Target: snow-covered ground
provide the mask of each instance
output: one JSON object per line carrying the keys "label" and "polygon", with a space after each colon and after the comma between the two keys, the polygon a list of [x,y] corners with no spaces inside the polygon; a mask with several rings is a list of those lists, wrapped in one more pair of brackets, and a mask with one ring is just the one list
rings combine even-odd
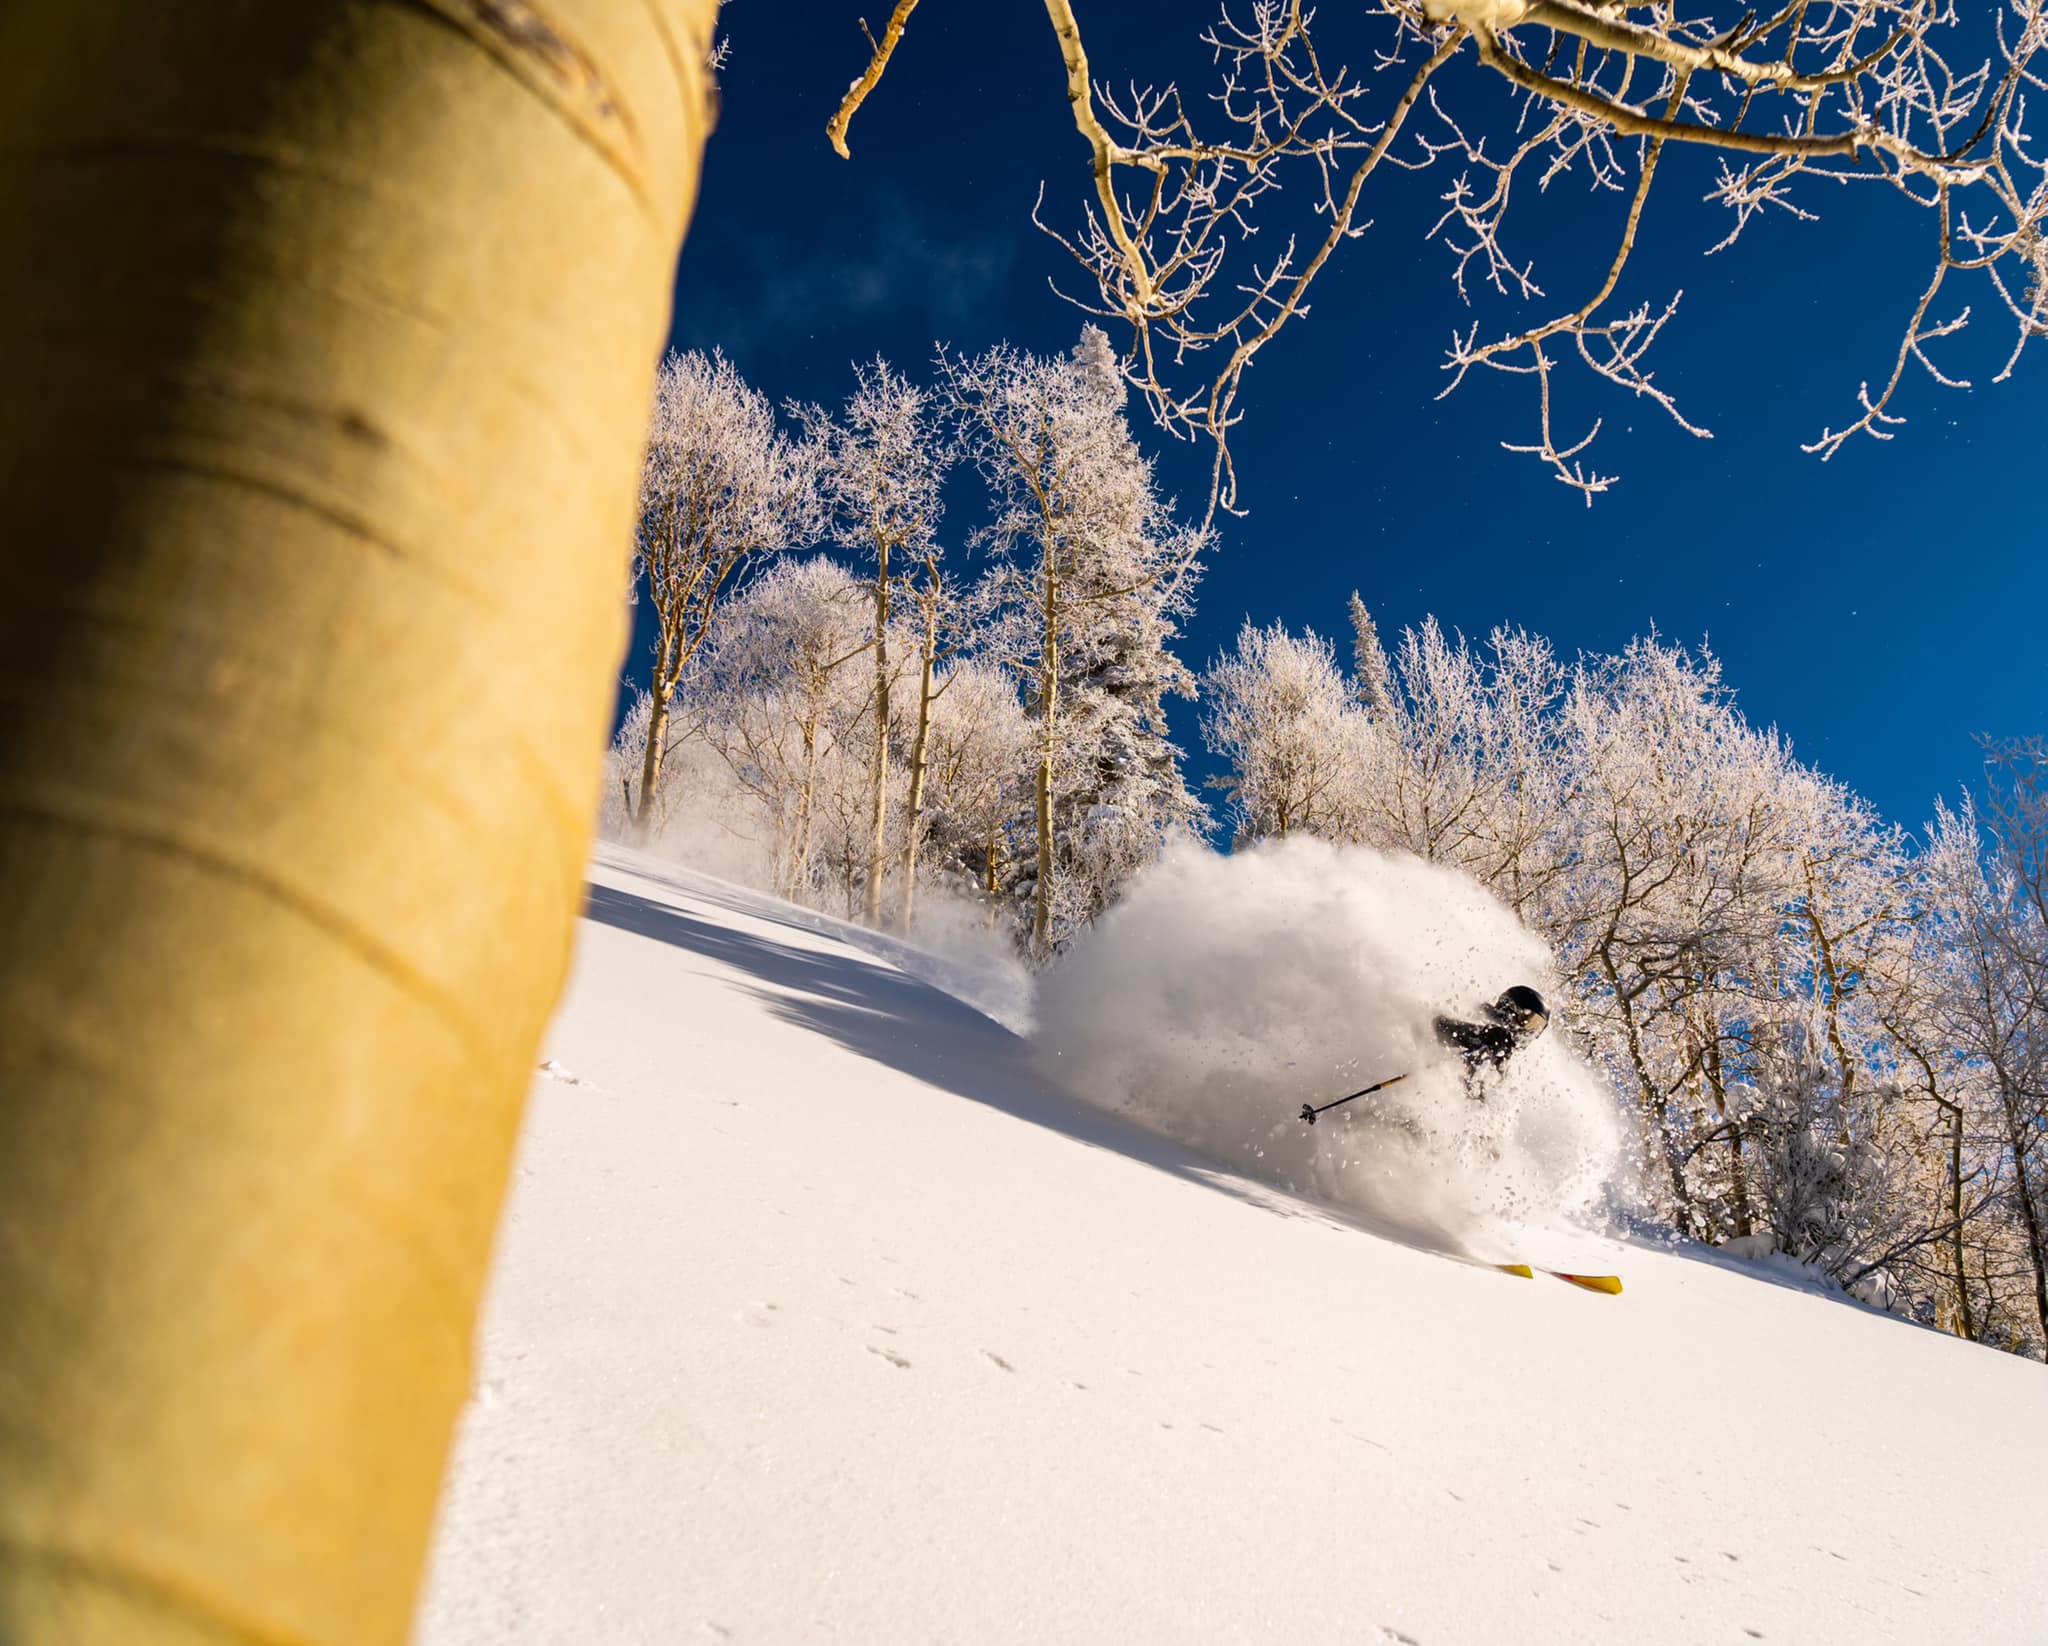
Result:
{"label": "snow-covered ground", "polygon": [[914,958],[729,885],[607,851],[595,867],[576,969],[537,1082],[419,1632],[421,1643],[960,1642],[2015,1642],[2048,1641],[2048,1376],[2033,1366],[1697,1254],[1546,1235],[1537,1261],[1624,1275],[1619,1299],[1512,1277],[1375,1235],[1048,1089],[1013,1034],[894,963]]}

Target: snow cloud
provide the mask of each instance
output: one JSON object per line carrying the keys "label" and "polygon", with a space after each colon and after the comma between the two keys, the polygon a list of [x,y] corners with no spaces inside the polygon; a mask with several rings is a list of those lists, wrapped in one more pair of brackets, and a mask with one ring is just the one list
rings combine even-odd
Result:
{"label": "snow cloud", "polygon": [[[1515,982],[1556,995],[1546,947],[1469,876],[1418,860],[1296,837],[1225,856],[1192,844],[1173,848],[1042,982],[1037,1001],[1037,1059],[1067,1090],[1181,1141],[1243,1174],[1321,1199],[1404,1237],[1486,1256],[1487,1225],[1583,1222],[1600,1213],[1620,1155],[1621,1127],[1609,1087],[1554,1033],[1523,1050],[1503,1074],[1485,1078],[1479,1101],[1467,1090],[1462,1065],[1433,1038],[1437,1013],[1469,1017]],[[1411,1078],[1304,1125],[1297,1111],[1405,1070]]]}

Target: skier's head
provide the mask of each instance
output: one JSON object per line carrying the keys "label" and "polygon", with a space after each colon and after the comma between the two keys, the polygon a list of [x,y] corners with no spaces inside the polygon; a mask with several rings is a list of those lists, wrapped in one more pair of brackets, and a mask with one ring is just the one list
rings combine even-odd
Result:
{"label": "skier's head", "polygon": [[1538,1038],[1547,1028],[1549,1018],[1548,1007],[1540,993],[1525,985],[1516,985],[1505,991],[1494,1004],[1492,1010],[1496,1018],[1510,1029],[1521,1042]]}

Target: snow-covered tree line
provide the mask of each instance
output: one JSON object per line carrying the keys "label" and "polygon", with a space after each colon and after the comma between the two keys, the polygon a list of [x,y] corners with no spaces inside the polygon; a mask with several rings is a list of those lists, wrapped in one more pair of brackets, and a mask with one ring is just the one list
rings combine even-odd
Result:
{"label": "snow-covered tree line", "polygon": [[[1408,851],[1473,872],[1552,945],[1566,989],[1563,1023],[1635,1113],[1648,1213],[1684,1235],[1782,1251],[1960,1334],[2036,1354],[2048,1349],[2048,802],[2040,747],[1997,748],[1985,797],[1946,808],[1914,839],[1741,716],[1713,657],[1648,637],[1614,655],[1562,660],[1544,638],[1504,626],[1477,646],[1428,622],[1387,646],[1355,595],[1347,660],[1323,637],[1249,625],[1201,681],[1203,736],[1224,765],[1229,826],[1239,844],[1296,832]],[[942,887],[1043,961],[1100,912],[1170,836],[1206,827],[1166,728],[1164,702],[1197,686],[1173,650],[1206,542],[1172,515],[1127,427],[1123,388],[1100,332],[1066,356],[940,353],[923,383],[878,360],[860,369],[844,406],[775,408],[718,356],[674,355],[661,372],[643,479],[638,582],[655,615],[656,653],[613,748],[604,826],[616,836],[673,841],[728,872],[856,919],[908,928],[922,888]],[[946,504],[971,490],[980,526],[949,532]]]}
{"label": "snow-covered tree line", "polygon": [[1505,626],[1476,646],[1428,621],[1388,650],[1355,596],[1349,669],[1326,638],[1249,625],[1203,680],[1205,738],[1227,765],[1229,820],[1239,843],[1297,832],[1409,851],[1472,871],[1552,944],[1567,993],[1562,1021],[1585,1052],[1609,1072],[1637,1118],[1650,1215],[1692,1237],[1778,1250],[1823,1267],[1849,1286],[1968,1337],[2039,1355],[2048,1343],[2048,757],[2041,744],[1993,748],[1987,800],[1942,810],[1918,841],[1792,754],[1779,734],[1750,725],[1733,703],[1716,658],[1649,637],[1614,655],[1563,661],[1543,638]]}
{"label": "snow-covered tree line", "polygon": [[[1165,697],[1193,694],[1193,676],[1171,651],[1206,539],[1175,520],[1126,424],[1123,386],[1102,333],[1089,329],[1071,355],[1044,358],[1003,346],[969,358],[941,350],[924,385],[879,359],[861,368],[844,407],[790,406],[787,421],[720,356],[672,355],[661,371],[644,467],[636,585],[655,613],[656,656],[614,745],[604,824],[615,835],[683,837],[737,874],[874,924],[910,925],[921,884],[965,894],[1039,959],[1055,953],[1171,835],[1206,825],[1166,730]],[[958,487],[978,487],[984,525],[949,539],[945,502]]]}

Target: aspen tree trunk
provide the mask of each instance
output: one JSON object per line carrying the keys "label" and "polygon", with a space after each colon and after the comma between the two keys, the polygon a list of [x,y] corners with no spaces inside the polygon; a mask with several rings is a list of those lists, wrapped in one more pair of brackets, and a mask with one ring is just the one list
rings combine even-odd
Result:
{"label": "aspen tree trunk", "polygon": [[1961,1106],[1941,1097],[1932,1061],[1895,1023],[1885,1019],[1884,1026],[1922,1069],[1929,1098],[1949,1119],[1946,1202],[1949,1233],[1946,1240],[1956,1294],[1954,1314],[1957,1323],[1956,1334],[1975,1342],[1978,1334],[1971,1298],[1969,1279],[1965,1265],[1963,1167],[1963,1112]]}
{"label": "aspen tree trunk", "polygon": [[9,0],[0,7],[0,883],[0,1639],[13,1646],[116,1642],[394,1646],[406,1636],[452,1424],[468,1387],[473,1322],[524,1093],[569,949],[618,657],[639,447],[707,117],[708,0],[177,0]]}
{"label": "aspen tree trunk", "polygon": [[651,704],[638,807],[635,818],[635,830],[644,842],[652,826],[654,798],[658,791],[665,755],[666,728],[670,717],[670,698],[657,689]]}
{"label": "aspen tree trunk", "polygon": [[[1808,892],[1807,913],[1808,923],[1815,939],[1826,987],[1824,1007],[1829,1044],[1835,1055],[1840,1072],[1844,1117],[1848,1113],[1854,1089],[1855,1069],[1840,1028],[1840,1004],[1843,991],[1831,941],[1813,908],[1817,895],[1810,866],[1804,875]],[[1846,1125],[1840,1130],[1840,1140],[1846,1144],[1848,1137]]]}
{"label": "aspen tree trunk", "polygon": [[804,772],[798,799],[798,825],[791,861],[788,887],[784,895],[795,901],[809,861],[813,831],[815,784],[821,712],[814,706],[802,727],[804,754]]}
{"label": "aspen tree trunk", "polygon": [[928,763],[928,750],[937,642],[937,609],[934,603],[925,607],[925,632],[920,658],[920,680],[917,722],[912,745],[907,803],[907,836],[903,859],[903,892],[901,910],[901,929],[907,936],[913,923],[921,816]]}
{"label": "aspen tree trunk", "polygon": [[1053,862],[1052,780],[1056,741],[1059,675],[1059,585],[1052,558],[1052,549],[1048,545],[1044,572],[1043,619],[1044,624],[1040,678],[1041,744],[1034,784],[1037,864],[1033,927],[1033,952],[1042,959],[1049,953]]}
{"label": "aspen tree trunk", "polygon": [[2004,1098],[2008,1117],[2008,1136],[2012,1152],[2017,1196],[2028,1243],[2034,1306],[2044,1335],[2044,1356],[2048,1356],[2048,1234],[2030,1180],[2030,1150],[2027,1145],[2025,1122],[2016,1116],[2014,1097],[2009,1091]]}
{"label": "aspen tree trunk", "polygon": [[1726,1095],[1725,1067],[1720,1045],[1719,1026],[1711,1010],[1704,1010],[1704,1031],[1707,1035],[1707,1070],[1711,1095],[1717,1117],[1727,1126],[1730,1151],[1731,1199],[1738,1236],[1747,1237],[1754,1233],[1754,1219],[1746,1186],[1746,1166],[1740,1120],[1730,1118]]}
{"label": "aspen tree trunk", "polygon": [[1957,1293],[1957,1312],[1961,1327],[1960,1335],[1974,1342],[1977,1334],[1964,1260],[1962,1167],[1963,1145],[1963,1118],[1960,1106],[1953,1106],[1951,1112],[1949,1160],[1951,1243],[1951,1257]]}
{"label": "aspen tree trunk", "polygon": [[1621,986],[1616,966],[1604,946],[1597,954],[1612,995],[1622,1013],[1626,1043],[1638,1086],[1637,1105],[1647,1147],[1663,1155],[1674,1196],[1675,1211],[1685,1233],[1696,1238],[1699,1234],[1677,1149],[1662,1111],[1661,1097],[1648,1065],[1633,1004]]}
{"label": "aspen tree trunk", "polygon": [[887,628],[890,612],[890,579],[887,541],[877,540],[878,566],[875,596],[875,654],[876,658],[875,731],[870,769],[871,797],[870,838],[866,869],[867,878],[863,902],[863,920],[872,928],[881,924],[882,884],[885,870],[890,692]]}

